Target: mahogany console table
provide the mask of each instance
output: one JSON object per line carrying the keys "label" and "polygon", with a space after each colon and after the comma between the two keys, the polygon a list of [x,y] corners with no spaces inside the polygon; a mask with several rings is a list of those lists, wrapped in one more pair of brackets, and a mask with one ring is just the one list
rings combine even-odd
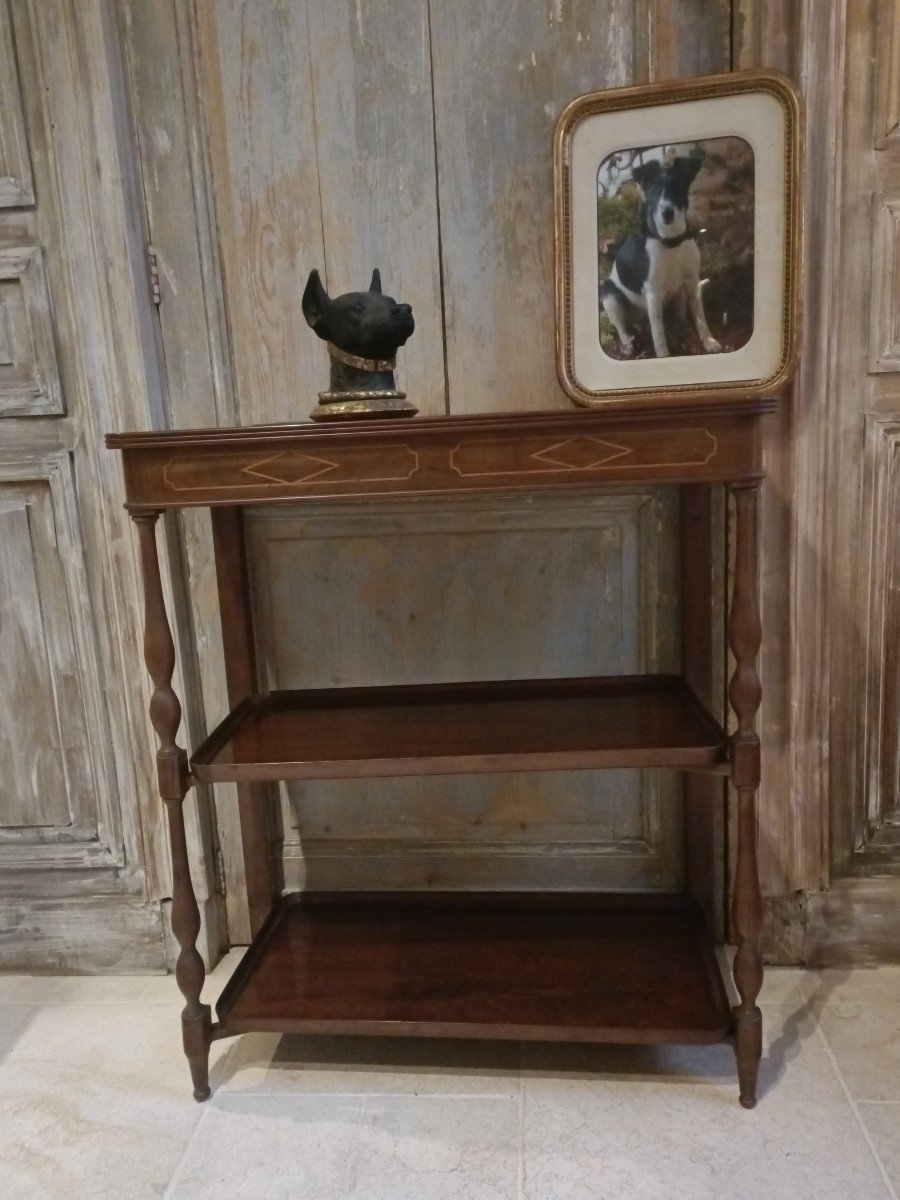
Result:
{"label": "mahogany console table", "polygon": [[[770,402],[712,403],[661,415],[573,411],[331,425],[292,425],[111,435],[106,442],[123,453],[128,508],[138,527],[145,594],[145,660],[154,684],[150,715],[160,743],[157,756],[159,792],[167,807],[174,872],[172,924],[180,949],[175,977],[185,998],[183,1036],[197,1101],[208,1098],[208,1053],[212,1040],[252,1030],[648,1043],[734,1040],[742,1105],[754,1106],[761,1044],[760,896],[756,852],[760,755],[754,719],[761,699],[756,664],[761,634],[757,595],[757,520],[761,466],[759,418]],[[640,482],[678,482],[682,492],[683,669],[682,674],[260,693],[254,657],[241,507],[323,499],[445,495],[513,489],[599,488]],[[261,780],[660,766],[729,775],[738,797],[738,838],[731,918],[738,945],[733,971],[739,1002],[732,1011],[700,907],[692,897],[596,894],[274,894],[266,840],[261,834]],[[175,654],[160,581],[155,526],[161,511],[186,506],[211,507],[231,713],[190,757],[176,742],[182,710],[172,686]],[[201,921],[190,878],[182,804],[194,782],[238,782],[252,914],[261,928],[216,1005],[216,1019],[200,999],[205,973],[196,943]],[[729,690],[737,728],[730,738],[702,700],[711,655],[696,645],[709,621],[709,492],[716,483],[728,485],[735,499],[735,567],[727,637],[736,663]]]}

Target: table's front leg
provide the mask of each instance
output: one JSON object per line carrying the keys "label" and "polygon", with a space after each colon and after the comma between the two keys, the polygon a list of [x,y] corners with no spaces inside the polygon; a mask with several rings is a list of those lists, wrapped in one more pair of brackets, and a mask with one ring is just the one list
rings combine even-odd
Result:
{"label": "table's front leg", "polygon": [[736,530],[734,584],[728,622],[729,645],[736,661],[729,687],[729,697],[738,722],[730,747],[731,781],[738,795],[737,859],[732,902],[732,921],[738,944],[732,973],[741,1000],[735,1011],[735,1044],[742,1106],[751,1108],[755,1105],[758,1070],[762,1049],[761,1013],[756,1001],[762,985],[763,974],[759,940],[762,923],[762,908],[757,859],[757,795],[760,779],[760,742],[756,727],[756,715],[762,697],[756,663],[761,641],[761,628],[758,597],[758,533],[759,483],[732,487],[736,508]]}
{"label": "table's front leg", "polygon": [[176,966],[176,980],[186,1002],[182,1015],[183,1041],[191,1072],[195,1100],[202,1101],[209,1097],[208,1060],[212,1032],[210,1007],[199,1001],[205,977],[204,965],[196,945],[201,926],[199,911],[191,880],[184,819],[184,799],[190,787],[190,775],[186,752],[178,746],[176,740],[181,718],[181,706],[172,684],[175,662],[175,649],[166,612],[157,554],[156,525],[159,512],[132,513],[139,533],[145,605],[144,656],[154,687],[150,705],[151,720],[160,742],[157,754],[157,770],[159,791],[167,810],[173,871],[172,928],[180,948]]}

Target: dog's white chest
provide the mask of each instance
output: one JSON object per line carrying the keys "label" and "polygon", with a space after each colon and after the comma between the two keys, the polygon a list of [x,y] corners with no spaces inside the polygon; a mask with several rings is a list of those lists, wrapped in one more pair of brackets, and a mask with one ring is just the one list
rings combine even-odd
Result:
{"label": "dog's white chest", "polygon": [[696,242],[689,238],[677,246],[667,246],[655,239],[648,239],[647,250],[649,261],[648,277],[644,289],[654,293],[664,300],[668,300],[684,288],[692,285],[697,277],[699,265],[699,252]]}

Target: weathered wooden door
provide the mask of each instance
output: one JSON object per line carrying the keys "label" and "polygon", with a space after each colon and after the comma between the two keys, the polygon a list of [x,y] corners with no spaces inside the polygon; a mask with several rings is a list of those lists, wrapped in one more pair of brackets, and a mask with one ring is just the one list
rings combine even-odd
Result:
{"label": "weathered wooden door", "polygon": [[[162,969],[165,962],[160,880],[153,867],[165,868],[164,846],[147,785],[153,772],[143,717],[144,687],[122,660],[139,641],[134,564],[121,502],[117,467],[102,448],[105,429],[146,420],[141,372],[121,369],[141,359],[128,286],[127,229],[118,155],[119,149],[109,110],[108,46],[101,8],[91,0],[4,0],[0,5],[0,639],[0,966],[10,969]],[[103,241],[120,249],[107,259]],[[109,177],[100,190],[100,161]]]}
{"label": "weathered wooden door", "polygon": [[[700,25],[683,9],[629,0],[547,4],[524,0],[348,0],[324,5],[298,0],[123,0],[122,11],[150,232],[159,278],[159,319],[173,425],[305,420],[327,376],[324,349],[304,323],[299,301],[309,268],[317,267],[334,293],[361,287],[379,265],[388,291],[413,305],[418,330],[401,356],[400,381],[425,414],[566,407],[554,370],[551,138],[557,114],[578,93],[641,79],[688,45],[687,70],[727,68],[730,50],[729,5],[710,3]],[[248,515],[260,657],[269,682],[286,687],[678,669],[677,495],[662,489],[573,500],[552,497],[434,505],[329,507]],[[596,774],[312,785],[285,790],[281,798],[284,873],[287,885],[678,888],[683,872],[678,778],[650,773]],[[206,530],[197,524],[187,531],[207,723],[220,719],[224,705]],[[241,862],[232,796],[220,796],[220,830],[229,874]],[[233,941],[247,936],[246,919],[230,900]]]}
{"label": "weathered wooden door", "polygon": [[803,462],[812,481],[802,532],[817,548],[815,581],[803,597],[806,632],[801,645],[811,701],[807,716],[822,713],[818,730],[809,718],[800,729],[806,790],[814,816],[829,818],[832,891],[815,897],[810,907],[809,952],[815,961],[900,958],[900,553],[900,4],[895,0],[856,0],[833,5],[819,32],[820,74],[829,97],[816,130],[816,162],[824,161],[819,252],[812,264],[821,316],[803,423]]}

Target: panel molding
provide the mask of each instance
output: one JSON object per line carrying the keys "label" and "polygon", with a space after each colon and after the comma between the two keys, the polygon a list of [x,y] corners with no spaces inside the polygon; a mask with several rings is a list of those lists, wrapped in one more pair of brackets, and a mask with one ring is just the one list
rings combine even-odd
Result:
{"label": "panel molding", "polygon": [[64,761],[70,820],[33,830],[23,827],[0,829],[0,866],[11,867],[26,861],[32,865],[107,868],[124,864],[117,829],[117,796],[108,741],[104,734],[108,727],[99,672],[95,630],[90,604],[80,535],[70,454],[64,450],[13,450],[0,448],[0,500],[6,490],[24,507],[34,507],[41,494],[35,485],[43,484],[47,488],[48,510],[28,518],[35,525],[42,520],[45,548],[36,567],[43,630],[47,645],[52,695],[45,700],[55,711],[60,731],[60,752]]}
{"label": "panel molding", "polygon": [[[546,493],[393,502],[248,509],[246,525],[260,663],[267,664],[266,685],[274,687],[370,685],[470,678],[665,671],[677,669],[679,625],[674,555],[677,498],[673,488],[638,492]],[[285,885],[289,888],[444,887],[675,889],[681,886],[679,779],[670,772],[543,773],[446,779],[312,782],[281,788]],[[572,624],[557,593],[572,573]],[[367,617],[362,626],[352,616],[356,588],[365,599]],[[450,555],[457,566],[451,580],[439,568]],[[585,603],[602,615],[585,620]],[[544,553],[559,545],[559,560]],[[341,570],[341,556],[355,568]]]}
{"label": "panel molding", "polygon": [[35,200],[34,186],[24,116],[21,86],[13,37],[13,29],[7,0],[0,0],[0,208],[31,206]]}
{"label": "panel molding", "polygon": [[873,132],[875,148],[881,150],[890,142],[900,138],[900,13],[895,0],[878,0],[877,21],[877,45],[879,49],[876,66],[876,89]]}
{"label": "panel molding", "polygon": [[872,280],[870,312],[869,372],[900,371],[900,271],[900,193],[888,194],[877,194],[873,197]]}
{"label": "panel molding", "polygon": [[164,968],[161,948],[164,931],[161,910],[120,894],[101,896],[14,898],[0,897],[0,940],[4,969],[14,971],[145,974],[162,972]]}
{"label": "panel molding", "polygon": [[[64,408],[54,342],[50,295],[43,252],[39,246],[26,243],[0,242],[0,416],[32,416],[64,413]],[[10,285],[18,285],[15,293]]]}
{"label": "panel molding", "polygon": [[[900,525],[900,414],[868,414],[865,435],[865,483],[863,521],[868,533],[868,614],[865,645],[865,680],[860,727],[864,777],[863,808],[859,821],[863,854],[866,848],[878,849],[884,827],[893,820],[900,797],[900,650],[896,644],[900,627],[900,544],[897,536]],[[894,852],[900,864],[900,847],[894,846]]]}

